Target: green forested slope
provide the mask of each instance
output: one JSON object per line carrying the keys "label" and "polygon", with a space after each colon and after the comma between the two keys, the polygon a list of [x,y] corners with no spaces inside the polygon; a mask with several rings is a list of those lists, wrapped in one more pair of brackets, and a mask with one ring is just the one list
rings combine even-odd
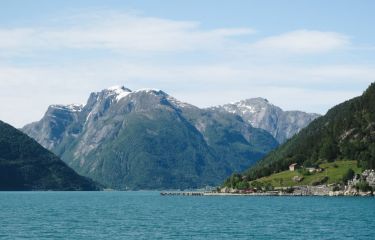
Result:
{"label": "green forested slope", "polygon": [[326,115],[315,120],[298,134],[275,150],[268,155],[245,173],[247,179],[252,180],[278,172],[286,170],[291,163],[298,163],[305,166],[313,166],[325,161],[329,162],[344,159],[350,159],[357,160],[360,167],[364,169],[370,169],[375,167],[375,85],[373,82],[368,89],[360,96],[347,101],[336,106],[329,110]]}
{"label": "green forested slope", "polygon": [[66,164],[52,153],[45,149],[32,139],[18,130],[0,120],[0,190],[97,190],[98,188],[94,182],[86,178],[80,176],[66,165]]}

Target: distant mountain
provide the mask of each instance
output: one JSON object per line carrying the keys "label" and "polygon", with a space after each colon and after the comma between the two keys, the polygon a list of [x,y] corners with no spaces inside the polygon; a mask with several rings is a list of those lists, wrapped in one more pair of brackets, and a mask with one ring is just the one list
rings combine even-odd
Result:
{"label": "distant mountain", "polygon": [[260,161],[247,172],[248,179],[254,179],[287,169],[290,164],[295,163],[302,165],[309,166],[316,165],[324,161],[333,161],[343,159],[357,160],[363,169],[375,169],[375,82],[362,94],[364,95],[354,98],[338,105],[329,110],[326,115],[315,120],[298,134]]}
{"label": "distant mountain", "polygon": [[0,190],[98,190],[97,185],[92,181],[84,177],[80,176],[70,168],[61,160],[52,153],[45,149],[35,141],[20,131],[5,123],[0,120]]}
{"label": "distant mountain", "polygon": [[315,119],[321,115],[311,113],[307,113],[299,111],[284,111],[280,108],[274,105],[269,103],[267,99],[259,98],[250,98],[252,99],[243,100],[238,102],[215,107],[213,109],[221,110],[236,114],[240,116],[254,127],[263,129],[269,132],[277,139],[279,143],[282,143],[293,136]]}
{"label": "distant mountain", "polygon": [[73,105],[51,105],[45,115],[40,121],[24,126],[23,131],[59,156],[78,172],[115,189],[129,189],[194,188],[209,185],[216,185],[222,181],[234,171],[243,171],[278,145],[277,141],[267,132],[261,129],[254,128],[240,117],[224,111],[216,111],[209,109],[201,109],[189,104],[178,101],[161,90],[151,89],[144,89],[133,91],[123,87],[113,87],[91,94],[85,106]]}

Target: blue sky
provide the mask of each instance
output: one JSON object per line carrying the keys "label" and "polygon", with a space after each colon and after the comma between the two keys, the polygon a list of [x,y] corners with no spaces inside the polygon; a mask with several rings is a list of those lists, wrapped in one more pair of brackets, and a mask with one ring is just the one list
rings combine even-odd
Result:
{"label": "blue sky", "polygon": [[114,85],[124,85],[132,89],[145,88],[159,88],[181,100],[203,107],[227,103],[253,97],[264,97],[286,110],[301,110],[311,112],[325,113],[333,105],[360,94],[375,78],[375,34],[373,30],[375,2],[370,1],[165,1],[23,1],[12,0],[0,2],[0,119],[19,127],[41,118],[49,104],[85,103],[90,92],[99,90]]}

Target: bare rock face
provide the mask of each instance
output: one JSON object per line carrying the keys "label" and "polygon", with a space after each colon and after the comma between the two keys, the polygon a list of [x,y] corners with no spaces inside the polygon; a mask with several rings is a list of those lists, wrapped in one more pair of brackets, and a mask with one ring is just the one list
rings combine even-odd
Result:
{"label": "bare rock face", "polygon": [[51,149],[57,146],[66,135],[67,134],[75,134],[66,132],[68,126],[77,121],[79,115],[82,110],[82,105],[70,104],[72,105],[52,105],[49,107],[42,120],[38,122],[29,124],[24,127],[23,131],[28,133],[28,135],[34,136],[34,139],[38,141],[42,146],[48,149]]}
{"label": "bare rock face", "polygon": [[235,103],[227,104],[213,108],[233,113],[240,116],[254,127],[263,129],[269,132],[277,139],[279,143],[282,143],[293,136],[315,119],[321,115],[311,113],[307,113],[299,111],[284,111],[280,108],[268,102],[268,99],[258,98],[254,98],[250,99],[244,100]]}
{"label": "bare rock face", "polygon": [[181,102],[161,90],[153,89],[142,89],[135,91],[119,86],[92,93],[84,106],[51,106],[41,120],[25,126],[23,131],[59,156],[70,166],[83,175],[88,176],[105,185],[117,189],[131,189],[194,188],[209,185],[217,185],[234,171],[242,171],[254,163],[278,145],[277,141],[267,131],[253,127],[239,116],[227,112],[210,109],[202,109],[186,103]]}

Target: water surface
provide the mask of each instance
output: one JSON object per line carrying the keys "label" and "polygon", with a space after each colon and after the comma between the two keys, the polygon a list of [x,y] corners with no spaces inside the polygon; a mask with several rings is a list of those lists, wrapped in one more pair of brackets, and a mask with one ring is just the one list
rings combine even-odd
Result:
{"label": "water surface", "polygon": [[375,239],[375,197],[248,197],[198,196],[194,197],[174,196],[160,196],[158,192],[144,192],[0,192],[0,239],[158,239],[305,239]]}

